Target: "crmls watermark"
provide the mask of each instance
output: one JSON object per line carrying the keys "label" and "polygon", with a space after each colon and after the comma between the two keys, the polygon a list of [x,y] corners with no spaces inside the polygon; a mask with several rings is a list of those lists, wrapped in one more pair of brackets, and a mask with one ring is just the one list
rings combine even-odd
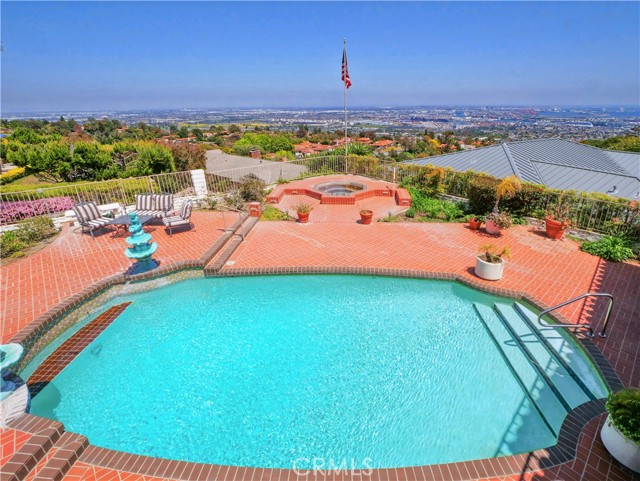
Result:
{"label": "crmls watermark", "polygon": [[302,457],[293,461],[292,466],[294,472],[299,476],[307,476],[322,477],[334,474],[348,474],[353,477],[368,477],[372,475],[373,471],[371,458],[365,458],[360,462],[356,463],[355,458],[334,460],[333,458],[320,458],[322,457],[306,458]]}

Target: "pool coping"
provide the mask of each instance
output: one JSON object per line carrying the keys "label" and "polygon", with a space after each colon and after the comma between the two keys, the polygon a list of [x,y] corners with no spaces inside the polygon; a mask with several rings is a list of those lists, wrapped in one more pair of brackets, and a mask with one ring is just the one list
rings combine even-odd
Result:
{"label": "pool coping", "polygon": [[[525,292],[487,284],[456,273],[401,269],[325,266],[262,268],[240,268],[226,267],[221,270],[205,269],[206,265],[224,245],[232,232],[217,247],[213,253],[215,245],[197,261],[183,261],[165,265],[153,271],[132,276],[124,274],[110,276],[86,288],[41,316],[16,334],[10,341],[28,345],[75,308],[104,292],[113,286],[147,281],[188,270],[202,271],[206,277],[226,277],[272,275],[321,274],[365,275],[454,281],[481,291],[517,300],[523,300],[541,310],[549,308],[546,304]],[[568,413],[562,425],[555,445],[523,454],[451,463],[399,468],[373,469],[369,475],[374,479],[388,479],[390,473],[396,473],[400,479],[411,479],[453,481],[518,474],[545,469],[572,461],[576,458],[579,436],[588,421],[606,412],[604,399],[596,399],[578,406]],[[263,478],[277,476],[282,472],[295,474],[294,470],[214,465],[182,461],[178,461],[133,454],[90,445],[77,461],[96,466],[145,475],[188,481],[207,480],[215,468],[217,475],[223,474],[227,478],[233,479],[242,471],[242,478],[252,471],[252,478],[257,473]],[[624,386],[609,362],[593,342],[585,335],[571,333],[584,349],[603,377],[609,389],[616,391]],[[25,424],[49,422],[58,423],[28,413],[8,424],[10,428],[18,429]],[[367,471],[350,470],[346,473],[353,477],[367,477]],[[568,323],[568,319],[557,313],[552,316],[557,322]]]}

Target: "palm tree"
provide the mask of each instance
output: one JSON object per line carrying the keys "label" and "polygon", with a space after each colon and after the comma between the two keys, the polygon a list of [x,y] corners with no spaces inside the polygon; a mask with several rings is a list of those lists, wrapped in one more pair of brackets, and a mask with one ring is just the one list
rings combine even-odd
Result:
{"label": "palm tree", "polygon": [[493,210],[494,213],[498,213],[498,209],[499,203],[502,198],[508,199],[514,197],[519,190],[521,189],[522,185],[519,179],[515,176],[510,176],[505,178],[500,182],[496,188],[496,201]]}

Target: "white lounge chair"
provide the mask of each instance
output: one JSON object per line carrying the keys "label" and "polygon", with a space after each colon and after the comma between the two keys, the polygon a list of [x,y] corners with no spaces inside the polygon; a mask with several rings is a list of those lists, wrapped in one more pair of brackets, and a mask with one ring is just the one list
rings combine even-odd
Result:
{"label": "white lounge chair", "polygon": [[82,228],[83,232],[86,228],[91,234],[94,238],[94,231],[110,224],[113,219],[102,216],[95,202],[82,202],[74,205],[72,208]]}

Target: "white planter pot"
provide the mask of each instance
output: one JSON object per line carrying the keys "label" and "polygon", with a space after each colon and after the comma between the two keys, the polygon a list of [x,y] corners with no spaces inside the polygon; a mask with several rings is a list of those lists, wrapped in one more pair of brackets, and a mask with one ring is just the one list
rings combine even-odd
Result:
{"label": "white planter pot", "polygon": [[640,473],[640,446],[628,438],[617,429],[610,420],[610,415],[602,426],[601,437],[603,443],[611,455],[622,464],[635,472]]}
{"label": "white planter pot", "polygon": [[478,256],[476,259],[476,264],[475,271],[476,275],[486,280],[497,280],[501,279],[503,275],[504,265],[504,261],[502,258],[499,263],[490,263]]}
{"label": "white planter pot", "polygon": [[485,223],[485,227],[486,231],[488,234],[499,235],[501,234],[501,228],[492,221],[490,220],[486,220]]}

